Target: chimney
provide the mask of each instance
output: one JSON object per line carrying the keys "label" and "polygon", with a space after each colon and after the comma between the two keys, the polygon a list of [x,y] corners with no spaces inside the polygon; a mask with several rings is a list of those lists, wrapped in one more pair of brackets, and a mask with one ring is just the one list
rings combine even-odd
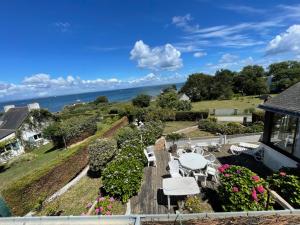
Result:
{"label": "chimney", "polygon": [[9,109],[14,108],[15,108],[15,105],[8,105],[4,106],[4,112],[7,112]]}
{"label": "chimney", "polygon": [[30,103],[32,104],[28,104],[27,106],[29,110],[30,111],[38,109],[40,109],[40,107],[39,103]]}

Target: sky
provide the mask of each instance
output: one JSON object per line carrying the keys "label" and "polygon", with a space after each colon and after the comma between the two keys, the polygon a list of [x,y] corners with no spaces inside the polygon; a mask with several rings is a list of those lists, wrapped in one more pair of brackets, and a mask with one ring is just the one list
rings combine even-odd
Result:
{"label": "sky", "polygon": [[300,60],[300,2],[291,0],[248,1],[202,0],[102,0],[59,0],[43,1],[1,0],[0,8],[0,101],[114,89],[170,83],[177,83],[185,81],[189,74],[201,72],[213,75],[220,68],[239,71],[243,66],[257,64],[266,67],[272,63],[284,60]]}

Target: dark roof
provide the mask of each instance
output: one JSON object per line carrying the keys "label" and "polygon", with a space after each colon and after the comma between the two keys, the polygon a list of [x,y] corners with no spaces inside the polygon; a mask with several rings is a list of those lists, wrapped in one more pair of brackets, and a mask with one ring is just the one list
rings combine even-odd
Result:
{"label": "dark roof", "polygon": [[268,100],[263,104],[259,105],[259,108],[269,111],[287,114],[294,116],[300,117],[300,82],[292,86],[276,96]]}
{"label": "dark roof", "polygon": [[19,128],[23,122],[27,117],[29,113],[28,107],[15,107],[17,108],[12,108],[7,111],[0,119],[0,121],[4,121],[0,124],[0,129],[11,129],[15,130]]}
{"label": "dark roof", "polygon": [[0,140],[11,134],[15,132],[15,130],[9,129],[0,129]]}

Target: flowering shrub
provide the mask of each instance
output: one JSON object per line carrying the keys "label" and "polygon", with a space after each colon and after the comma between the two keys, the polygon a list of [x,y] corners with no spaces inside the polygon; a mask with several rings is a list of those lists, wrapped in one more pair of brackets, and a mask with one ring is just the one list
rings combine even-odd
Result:
{"label": "flowering shrub", "polygon": [[128,126],[121,128],[117,133],[116,138],[118,147],[121,147],[123,144],[124,143],[129,140],[136,139],[140,140],[140,135],[138,129],[129,127],[130,126]]}
{"label": "flowering shrub", "polygon": [[[220,175],[220,180],[221,184],[218,190],[223,209],[226,211],[238,211],[261,210],[266,210],[267,196],[267,192],[264,188],[268,185],[264,180],[247,168],[239,166],[225,164],[218,168]],[[271,208],[271,206],[268,207]]]}
{"label": "flowering shrub", "polygon": [[105,167],[107,163],[111,161],[115,155],[117,151],[116,141],[109,139],[98,139],[88,146],[90,170],[94,172],[102,171]]}
{"label": "flowering shrub", "polygon": [[196,196],[192,196],[188,197],[185,201],[184,208],[190,212],[191,213],[201,213],[203,211],[201,205],[202,201],[201,201],[200,197]]}
{"label": "flowering shrub", "polygon": [[290,173],[290,171],[288,170],[280,170],[282,171],[273,174],[272,176],[268,177],[268,181],[270,185],[270,188],[274,190],[282,197],[289,202],[292,206],[296,208],[300,208],[300,178],[294,173]]}
{"label": "flowering shrub", "polygon": [[144,165],[146,165],[147,161],[147,159],[143,151],[144,147],[139,141],[133,140],[129,140],[122,144],[120,152],[117,157],[118,159],[127,160],[131,161],[129,160],[135,159],[142,163]]}
{"label": "flowering shrub", "polygon": [[141,129],[142,138],[143,142],[144,145],[147,146],[154,144],[157,139],[162,135],[164,128],[164,124],[160,121],[151,121],[145,123],[143,129]]}
{"label": "flowering shrub", "polygon": [[109,163],[107,167],[103,171],[102,176],[103,186],[107,193],[113,196],[121,198],[124,203],[127,202],[130,197],[134,196],[138,192],[141,185],[142,180],[143,176],[143,164],[137,159],[133,158],[129,160],[121,157]]}

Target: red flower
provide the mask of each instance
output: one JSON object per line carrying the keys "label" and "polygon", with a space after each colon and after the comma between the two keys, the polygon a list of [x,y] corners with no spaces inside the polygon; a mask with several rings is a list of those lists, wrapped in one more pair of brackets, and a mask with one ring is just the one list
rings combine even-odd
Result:
{"label": "red flower", "polygon": [[286,174],[287,173],[283,172],[278,173],[281,175],[279,176],[286,176]]}
{"label": "red flower", "polygon": [[256,176],[252,176],[252,180],[256,182],[258,182],[260,180],[259,176],[255,175]]}
{"label": "red flower", "polygon": [[256,189],[259,193],[263,193],[265,190],[263,186],[261,185],[260,185],[256,187]]}
{"label": "red flower", "polygon": [[258,199],[257,194],[255,189],[253,189],[251,195],[253,199],[253,201],[256,201],[257,203]]}
{"label": "red flower", "polygon": [[239,191],[238,187],[233,187],[232,190],[234,192],[239,192]]}

